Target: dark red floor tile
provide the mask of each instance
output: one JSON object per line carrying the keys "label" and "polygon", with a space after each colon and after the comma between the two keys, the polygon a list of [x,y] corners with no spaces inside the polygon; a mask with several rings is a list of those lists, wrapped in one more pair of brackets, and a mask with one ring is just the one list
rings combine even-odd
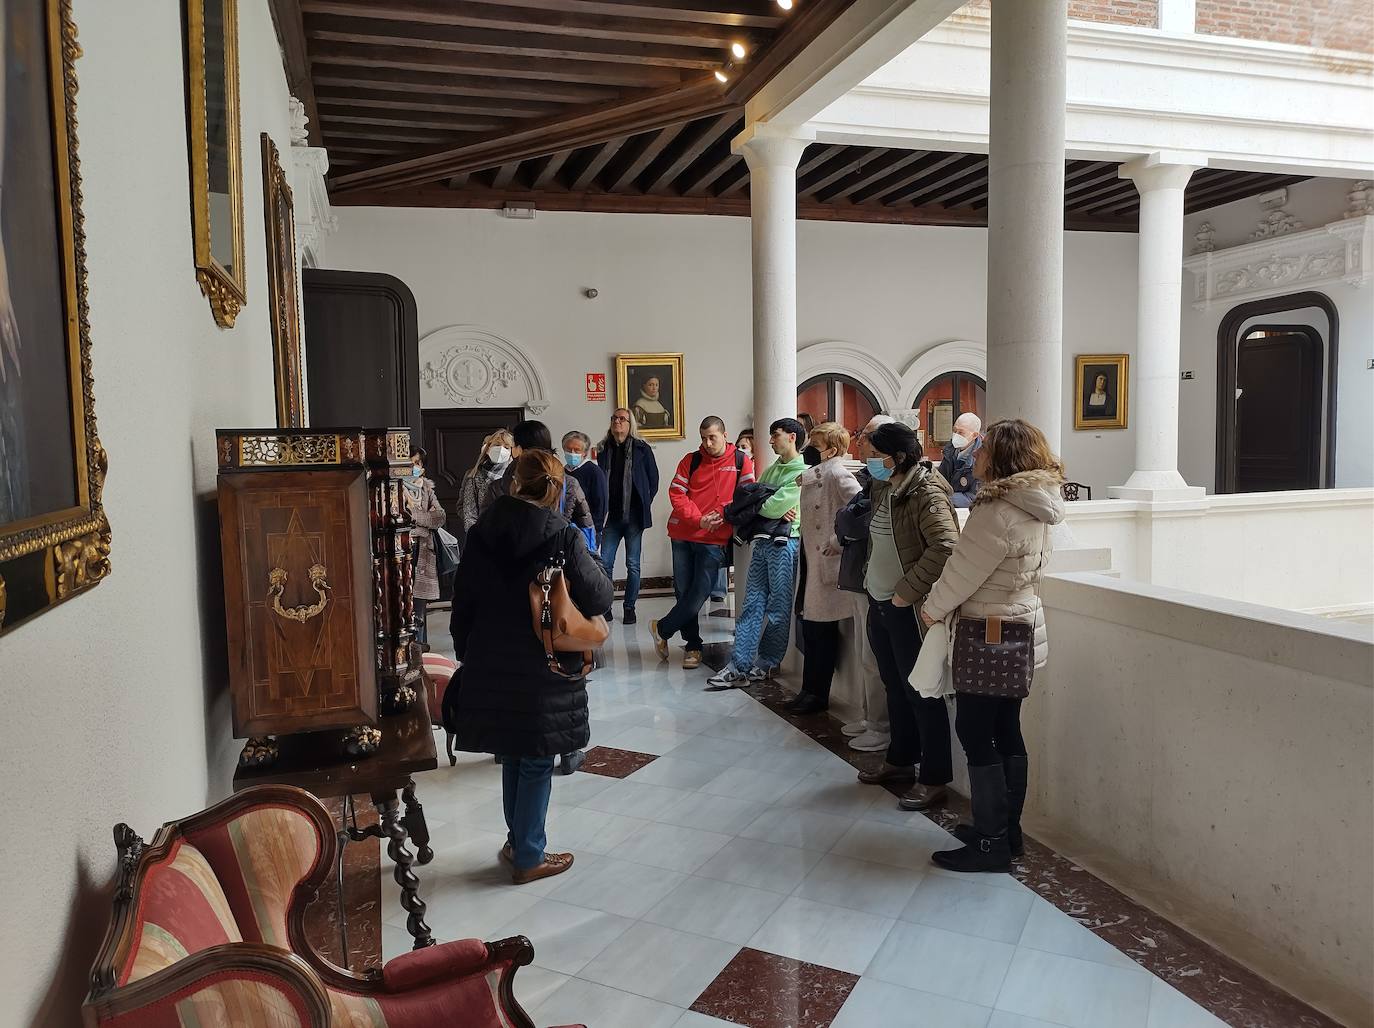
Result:
{"label": "dark red floor tile", "polygon": [[857,975],[745,947],[732,960],[691,1006],[691,1010],[750,1028],[829,1028],[859,979]]}
{"label": "dark red floor tile", "polygon": [[656,755],[604,746],[596,746],[586,751],[586,760],[580,769],[581,771],[613,778],[624,778],[657,759]]}

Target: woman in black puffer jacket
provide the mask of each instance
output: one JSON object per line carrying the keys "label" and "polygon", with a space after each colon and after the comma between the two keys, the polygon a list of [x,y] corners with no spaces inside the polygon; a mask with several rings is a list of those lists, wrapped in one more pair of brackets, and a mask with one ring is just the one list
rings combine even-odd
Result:
{"label": "woman in black puffer jacket", "polygon": [[589,616],[605,612],[612,603],[612,586],[599,561],[588,552],[583,534],[557,511],[563,491],[564,466],[552,453],[528,450],[516,460],[510,495],[497,498],[471,529],[455,581],[451,625],[456,657],[461,663],[453,727],[461,750],[496,754],[503,763],[503,796],[509,835],[500,857],[512,865],[514,882],[521,884],[560,873],[572,865],[571,853],[545,853],[545,825],[555,755],[580,750],[589,742],[588,704],[584,678],[564,678],[549,670],[543,646],[533,630],[528,586],[549,557],[564,554],[568,591],[578,609]]}

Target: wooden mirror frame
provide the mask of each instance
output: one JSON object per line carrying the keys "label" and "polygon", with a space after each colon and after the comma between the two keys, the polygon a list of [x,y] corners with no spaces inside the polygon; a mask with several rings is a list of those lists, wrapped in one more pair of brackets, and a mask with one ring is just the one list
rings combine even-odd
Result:
{"label": "wooden mirror frame", "polygon": [[279,151],[267,132],[260,135],[263,169],[268,296],[273,345],[277,423],[280,428],[305,427],[305,396],[303,386],[303,354],[293,194],[280,161]]}
{"label": "wooden mirror frame", "polygon": [[[231,329],[246,300],[243,185],[240,129],[237,18],[237,0],[185,0],[187,91],[191,168],[191,199],[196,275],[200,288],[209,301],[217,325]],[[224,40],[225,94],[233,269],[227,269],[213,256],[210,215],[208,122],[207,111],[207,72],[205,60],[205,4],[212,2],[224,3]]]}

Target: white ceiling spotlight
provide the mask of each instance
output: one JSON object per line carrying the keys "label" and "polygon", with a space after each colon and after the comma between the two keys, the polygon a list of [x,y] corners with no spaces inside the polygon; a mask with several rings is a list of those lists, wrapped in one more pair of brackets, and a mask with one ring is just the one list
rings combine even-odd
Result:
{"label": "white ceiling spotlight", "polygon": [[713,73],[718,82],[725,83],[729,81],[729,76],[724,69],[718,69]]}
{"label": "white ceiling spotlight", "polygon": [[746,47],[741,41],[736,41],[731,44],[731,53],[736,60],[742,60],[746,57],[748,52]]}
{"label": "white ceiling spotlight", "polygon": [[793,9],[793,0],[776,0],[777,4],[782,10],[787,11]]}

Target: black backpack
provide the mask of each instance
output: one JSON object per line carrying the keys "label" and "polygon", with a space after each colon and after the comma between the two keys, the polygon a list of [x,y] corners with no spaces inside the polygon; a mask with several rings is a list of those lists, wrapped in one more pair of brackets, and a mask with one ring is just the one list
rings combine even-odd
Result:
{"label": "black backpack", "polygon": [[[689,470],[689,480],[697,472],[703,461],[703,456],[701,450],[699,449],[692,454]],[[742,474],[743,466],[743,452],[736,447],[735,454],[735,464],[737,475]]]}

